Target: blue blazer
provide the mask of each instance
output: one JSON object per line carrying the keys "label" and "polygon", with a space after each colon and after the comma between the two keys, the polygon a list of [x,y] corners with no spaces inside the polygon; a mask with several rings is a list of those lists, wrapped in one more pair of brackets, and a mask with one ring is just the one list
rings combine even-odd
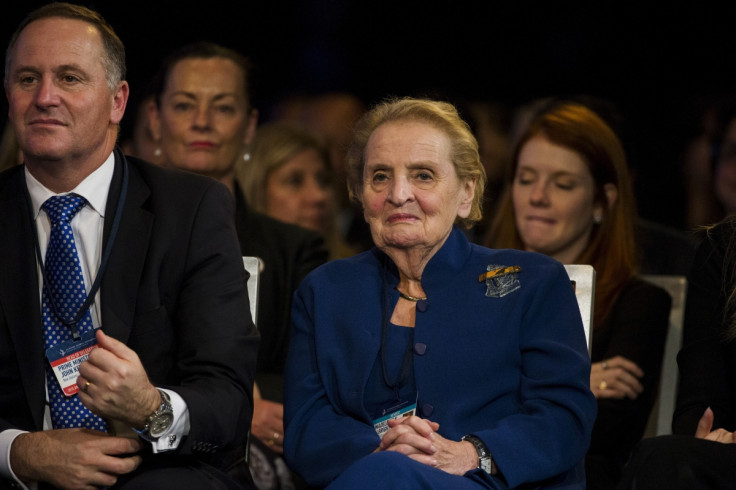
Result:
{"label": "blue blazer", "polygon": [[[414,344],[422,344],[413,357],[419,407],[424,417],[439,423],[441,436],[455,441],[472,432],[485,442],[509,486],[515,487],[523,483],[553,481],[570,484],[581,477],[580,465],[585,455],[596,414],[596,402],[589,388],[590,363],[580,315],[570,280],[561,264],[543,255],[513,250],[492,250],[469,243],[461,231],[455,228],[443,246],[425,267],[421,283],[428,298],[426,311],[417,310],[414,334]],[[312,485],[325,486],[353,462],[375,450],[379,442],[362,398],[369,375],[379,352],[382,326],[382,289],[384,278],[390,310],[398,299],[398,272],[391,262],[384,275],[382,263],[386,255],[375,249],[351,258],[328,263],[307,276],[295,295],[292,314],[292,336],[286,371],[285,394],[285,454],[288,463]],[[520,288],[501,297],[488,297],[486,281],[478,281],[489,265],[522,267],[517,274]]]}

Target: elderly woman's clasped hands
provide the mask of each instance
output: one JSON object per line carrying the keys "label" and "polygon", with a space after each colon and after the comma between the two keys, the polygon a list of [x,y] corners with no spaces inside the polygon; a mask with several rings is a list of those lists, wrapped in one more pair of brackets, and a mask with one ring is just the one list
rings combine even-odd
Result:
{"label": "elderly woman's clasped hands", "polygon": [[461,475],[477,467],[478,457],[475,449],[471,443],[463,441],[458,442],[449,440],[438,434],[439,424],[435,422],[415,416],[405,417],[405,418],[389,420],[388,423],[390,428],[383,437],[379,446],[375,451],[396,451],[402,453],[419,462],[438,468],[455,475]]}

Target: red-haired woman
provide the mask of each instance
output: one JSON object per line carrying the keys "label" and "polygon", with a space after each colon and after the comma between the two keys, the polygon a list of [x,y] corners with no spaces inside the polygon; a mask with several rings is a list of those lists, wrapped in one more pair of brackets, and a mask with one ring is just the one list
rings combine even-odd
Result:
{"label": "red-haired woman", "polygon": [[579,103],[554,101],[535,116],[516,144],[512,157],[513,168],[496,217],[489,231],[486,245],[496,248],[515,248],[547,254],[565,264],[592,264],[596,271],[590,386],[598,401],[598,414],[586,460],[586,475],[590,489],[614,488],[631,450],[642,436],[657,392],[671,300],[665,291],[637,277],[634,233],[635,205],[623,148],[615,133],[593,110]]}

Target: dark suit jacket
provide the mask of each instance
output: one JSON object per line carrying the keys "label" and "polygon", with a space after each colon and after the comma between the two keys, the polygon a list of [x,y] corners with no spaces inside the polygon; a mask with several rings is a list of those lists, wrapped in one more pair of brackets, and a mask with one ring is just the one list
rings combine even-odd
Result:
{"label": "dark suit jacket", "polygon": [[316,232],[282,222],[256,212],[249,208],[240,188],[236,186],[235,190],[236,208],[235,221],[242,255],[260,257],[266,265],[260,276],[257,327],[261,334],[261,341],[257,365],[257,381],[264,399],[282,402],[283,374],[289,340],[291,301],[294,292],[304,277],[313,269],[326,262],[328,254],[321,236]]}
{"label": "dark suit jacket", "polygon": [[[129,183],[118,234],[100,287],[102,329],[137,352],[153,385],[174,390],[187,402],[192,430],[176,452],[179,456],[195,456],[218,466],[244,445],[252,416],[252,386],[258,338],[250,318],[244,269],[232,221],[232,201],[226,188],[212,180],[164,169],[128,157]],[[11,428],[36,431],[41,429],[45,402],[44,349],[38,278],[30,206],[26,196],[23,165],[0,174],[0,319],[0,431]],[[107,204],[104,236],[106,241],[121,192],[122,156],[116,152],[115,171]]]}

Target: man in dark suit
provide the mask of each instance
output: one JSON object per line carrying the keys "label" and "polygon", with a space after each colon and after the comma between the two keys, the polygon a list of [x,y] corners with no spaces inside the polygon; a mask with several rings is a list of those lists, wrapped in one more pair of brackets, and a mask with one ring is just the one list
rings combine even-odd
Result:
{"label": "man in dark suit", "polygon": [[[9,102],[9,117],[26,163],[0,175],[0,308],[0,486],[44,481],[59,487],[114,486],[122,488],[218,488],[239,487],[223,470],[242,455],[252,414],[252,389],[258,338],[249,314],[245,274],[232,218],[232,199],[225,187],[209,179],[161,169],[113,150],[128,96],[122,43],[102,17],[83,7],[58,2],[31,12],[10,40],[4,85]],[[80,315],[89,307],[90,341],[96,343],[68,387],[81,402],[80,417],[100,417],[108,433],[56,422],[54,397],[46,395],[58,389],[44,353],[52,318],[76,334],[81,320],[60,320],[59,308],[49,292],[49,239],[55,232],[46,203],[61,195],[83,202],[70,224],[89,302],[79,307]]]}

